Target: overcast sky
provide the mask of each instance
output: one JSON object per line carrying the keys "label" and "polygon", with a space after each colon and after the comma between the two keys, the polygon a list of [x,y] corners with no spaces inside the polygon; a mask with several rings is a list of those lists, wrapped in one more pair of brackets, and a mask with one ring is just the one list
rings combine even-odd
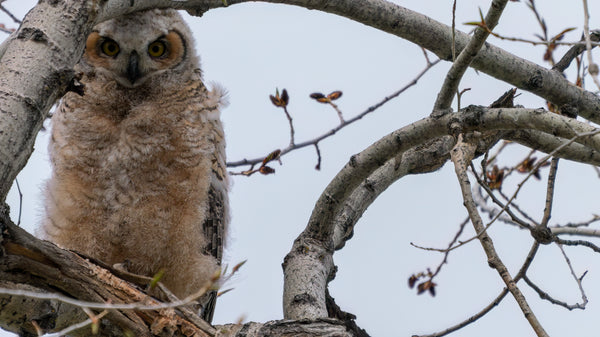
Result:
{"label": "overcast sky", "polygon": [[[344,94],[337,103],[348,119],[410,82],[425,64],[421,48],[399,38],[334,15],[283,5],[251,3],[210,11],[200,18],[189,18],[206,81],[219,82],[229,90],[231,104],[223,113],[230,161],[262,156],[289,143],[289,131],[283,111],[272,106],[267,96],[286,87],[290,95],[289,111],[294,119],[297,142],[313,138],[336,126],[337,114],[329,107],[310,100],[309,93],[342,90]],[[443,256],[411,247],[410,243],[431,247],[446,247],[466,215],[451,163],[434,174],[405,177],[391,187],[370,207],[356,227],[354,238],[333,257],[339,270],[329,289],[342,309],[358,315],[357,324],[374,336],[406,336],[442,330],[471,316],[490,303],[504,287],[496,272],[488,267],[481,247],[476,241],[453,252],[437,280],[437,296],[419,295],[406,286],[410,274],[437,267]],[[225,260],[230,264],[249,260],[227,286],[235,289],[223,296],[217,306],[214,323],[282,319],[282,260],[305,225],[320,193],[351,156],[388,133],[428,115],[449,65],[444,63],[431,70],[417,86],[320,145],[322,158],[321,171],[314,170],[317,159],[314,148],[307,148],[283,157],[283,166],[275,165],[276,174],[268,176],[234,177],[231,194],[232,230]],[[523,292],[546,330],[552,336],[591,336],[600,313],[600,270],[597,257],[586,248],[566,248],[578,276],[589,269],[583,283],[590,301],[586,310],[568,311],[541,300],[523,284]],[[552,225],[588,220],[594,212],[598,214],[600,181],[591,166],[560,162]],[[24,195],[21,225],[33,233],[42,216],[41,188],[50,171],[46,149],[49,132],[40,132],[32,158],[18,177]],[[528,275],[547,292],[571,304],[582,299],[557,246],[543,246]],[[513,298],[508,297],[485,318],[457,332],[454,336],[534,336]],[[539,1],[538,8],[553,35],[570,26],[578,29],[566,36],[569,41],[579,40],[583,25],[583,11],[581,1]],[[532,238],[526,232],[498,223],[489,230],[499,253],[514,275],[530,247]],[[504,35],[532,39],[541,31],[533,15],[524,2],[510,2],[496,31]],[[469,69],[460,87],[472,89],[463,96],[463,104],[488,105],[511,86]],[[452,1],[396,1],[396,3],[450,25]],[[516,201],[539,221],[543,210],[545,180],[530,182]],[[542,60],[544,47],[489,38],[490,42],[546,67]],[[468,32],[469,28],[462,23],[479,20],[478,7],[486,12],[490,1],[458,0],[457,28]],[[30,0],[8,0],[2,4],[21,18],[35,2]],[[514,145],[500,158],[502,165],[514,165],[523,159],[523,151]],[[546,102],[525,92],[515,102],[533,108],[544,106]],[[591,28],[599,28],[600,3],[590,0]],[[15,222],[18,215],[19,199],[14,187],[8,199]],[[520,177],[514,175],[505,188],[515,185]],[[6,17],[0,18],[9,27],[17,27]],[[566,49],[562,47],[555,53],[559,58]],[[472,236],[470,226],[464,238]]]}

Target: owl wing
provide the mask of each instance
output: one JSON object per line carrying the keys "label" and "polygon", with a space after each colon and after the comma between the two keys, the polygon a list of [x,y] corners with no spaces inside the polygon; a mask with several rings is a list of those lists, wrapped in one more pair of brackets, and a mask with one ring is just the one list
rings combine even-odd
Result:
{"label": "owl wing", "polygon": [[[207,243],[203,253],[215,258],[219,265],[221,264],[225,239],[226,228],[229,220],[227,186],[228,188],[228,178],[225,161],[225,156],[224,135],[220,121],[216,120],[209,120],[214,138],[215,150],[213,154],[211,172],[211,182],[208,193],[208,209],[207,216],[202,226],[203,232]],[[217,290],[211,290],[206,294],[202,300],[202,310],[201,315],[204,320],[210,323],[212,320],[216,303],[217,294]]]}
{"label": "owl wing", "polygon": [[[212,256],[221,264],[224,238],[225,202],[223,194],[218,191],[213,185],[209,190],[209,210],[207,219],[203,222],[203,231],[208,243],[205,248],[204,254]],[[206,321],[210,323],[212,320],[216,304],[217,290],[211,290],[202,298],[202,308],[201,317]]]}

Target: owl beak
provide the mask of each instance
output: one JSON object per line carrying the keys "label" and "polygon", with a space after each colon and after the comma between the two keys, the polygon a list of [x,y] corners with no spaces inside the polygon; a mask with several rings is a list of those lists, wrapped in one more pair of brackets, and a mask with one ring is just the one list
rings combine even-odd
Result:
{"label": "owl beak", "polygon": [[136,51],[132,51],[129,57],[127,69],[127,77],[132,85],[141,77],[141,75],[139,67],[139,56],[137,52]]}

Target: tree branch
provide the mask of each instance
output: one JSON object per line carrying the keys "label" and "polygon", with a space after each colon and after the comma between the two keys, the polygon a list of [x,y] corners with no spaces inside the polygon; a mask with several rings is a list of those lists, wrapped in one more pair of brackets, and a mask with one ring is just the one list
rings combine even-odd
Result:
{"label": "tree branch", "polygon": [[476,233],[480,233],[479,240],[487,256],[489,266],[496,270],[517,302],[523,313],[538,336],[548,336],[535,315],[506,267],[496,252],[492,241],[485,230],[482,220],[479,214],[471,193],[471,187],[467,173],[467,168],[475,153],[476,146],[471,141],[467,142],[463,141],[464,134],[460,134],[456,147],[451,152],[451,157],[454,164],[456,173],[461,189],[465,206],[467,209]]}
{"label": "tree branch", "polygon": [[[358,154],[353,156],[327,187],[318,200],[305,230],[296,240],[284,263],[284,317],[297,319],[303,315],[324,315],[326,311],[324,301],[326,284],[333,277],[334,269],[332,260],[333,248],[341,248],[344,240],[351,236],[353,223],[370,202],[393,181],[394,169],[401,168],[402,155],[418,145],[420,154],[430,141],[451,134],[475,131],[484,128],[487,133],[497,130],[533,129],[565,139],[591,148],[595,151],[600,150],[600,137],[594,127],[576,120],[541,110],[515,108],[507,109],[498,109],[470,106],[459,112],[426,118],[391,133]],[[287,277],[302,269],[304,275],[302,280],[293,281]],[[363,200],[363,204],[351,203],[347,204],[349,200]],[[588,136],[580,137],[587,132]],[[560,145],[566,147],[568,143]],[[435,168],[437,164],[429,166]],[[344,208],[348,206],[345,214]]]}
{"label": "tree branch", "polygon": [[[63,295],[85,301],[101,303],[146,303],[150,305],[160,303],[144,293],[131,284],[115,276],[108,270],[74,253],[60,249],[48,242],[37,239],[12,223],[5,212],[0,212],[0,242],[3,254],[0,258],[0,279],[7,285],[26,285],[22,292],[28,295],[31,291],[38,292],[59,292]],[[37,304],[30,306],[39,310],[30,311],[22,305],[22,299],[18,296],[0,295],[3,299],[1,313],[13,317],[0,319],[3,328],[24,334],[37,335],[36,330],[31,322],[36,321],[39,326],[45,330],[60,330],[84,320],[88,317],[78,306],[44,298],[37,299],[29,297],[29,301]],[[104,335],[123,336],[127,330],[137,336],[152,336],[163,331],[195,331],[200,336],[214,335],[215,331],[211,328],[206,332],[192,321],[180,315],[175,315],[173,308],[150,310],[141,312],[132,310],[112,311],[101,322],[100,330]]]}
{"label": "tree branch", "polygon": [[472,37],[453,63],[446,76],[441,89],[438,94],[433,110],[442,110],[450,108],[452,101],[458,90],[458,86],[464,74],[482,47],[490,32],[496,26],[508,0],[493,0],[485,18],[485,24],[488,29],[478,27]]}
{"label": "tree branch", "polygon": [[[436,60],[433,62],[428,62],[425,68],[420,73],[416,75],[414,79],[398,90],[382,99],[381,101],[371,106],[357,115],[349,119],[342,122],[334,128],[323,134],[310,140],[304,141],[296,144],[292,141],[287,147],[282,150],[281,149],[280,158],[290,152],[312,145],[317,147],[318,143],[334,135],[342,129],[360,120],[369,114],[373,112],[391,100],[403,93],[410,88],[416,85],[421,78],[423,76],[441,60]],[[258,158],[241,160],[227,163],[227,167],[236,167],[246,165],[255,165],[263,161],[264,157],[260,157]]]}
{"label": "tree branch", "polygon": [[[0,54],[3,66],[0,70],[0,92],[4,93],[0,98],[0,111],[7,112],[0,115],[0,124],[5,125],[5,132],[0,135],[0,201],[4,200],[12,182],[31,154],[35,137],[50,108],[65,91],[73,77],[72,68],[82,54],[85,38],[96,23],[117,16],[139,10],[158,7],[169,7],[186,9],[194,14],[199,15],[212,8],[223,7],[225,2],[218,0],[193,0],[177,2],[166,0],[153,0],[126,2],[120,0],[96,1],[89,0],[81,2],[42,2],[29,12],[18,31],[0,46]],[[443,59],[451,59],[452,40],[450,28],[427,17],[383,0],[360,1],[312,2],[306,0],[280,1],[265,1],[265,2],[284,3],[336,14],[409,40],[433,52]],[[534,64],[490,45],[486,45],[472,62],[472,67],[499,79],[540,96],[560,106],[570,104],[584,117],[596,122],[600,122],[600,98],[571,84],[559,74]],[[462,50],[469,39],[465,33],[456,32],[456,50]],[[243,3],[249,0],[232,0],[230,4]],[[61,26],[53,23],[61,21]]]}

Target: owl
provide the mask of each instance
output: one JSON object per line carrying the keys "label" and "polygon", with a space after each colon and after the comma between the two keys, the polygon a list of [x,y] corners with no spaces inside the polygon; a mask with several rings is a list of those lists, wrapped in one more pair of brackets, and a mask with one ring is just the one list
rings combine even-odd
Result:
{"label": "owl", "polygon": [[[97,25],[87,39],[85,52],[75,71],[81,73],[85,94],[69,93],[64,96],[51,121],[52,130],[49,151],[53,172],[46,186],[46,215],[40,234],[64,248],[76,251],[109,264],[124,264],[129,272],[150,276],[163,273],[162,283],[180,299],[199,290],[218,268],[221,262],[223,242],[228,221],[228,179],[225,161],[225,141],[219,112],[225,104],[224,91],[218,87],[208,91],[202,80],[191,32],[176,10],[149,10],[110,20]],[[205,309],[203,315],[209,321],[213,311]]]}

